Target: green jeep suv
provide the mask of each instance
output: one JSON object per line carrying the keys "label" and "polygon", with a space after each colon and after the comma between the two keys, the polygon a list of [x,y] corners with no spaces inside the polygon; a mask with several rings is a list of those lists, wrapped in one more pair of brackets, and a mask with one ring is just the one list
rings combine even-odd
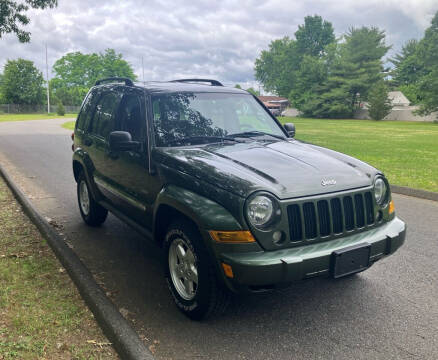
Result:
{"label": "green jeep suv", "polygon": [[200,319],[226,308],[231,292],[264,291],[296,281],[317,276],[337,278],[354,274],[368,268],[376,261],[395,252],[404,243],[406,226],[395,214],[388,182],[383,173],[365,163],[346,155],[294,139],[295,127],[290,123],[282,126],[257,98],[243,90],[225,87],[216,80],[188,79],[165,82],[134,83],[124,77],[99,80],[86,96],[76,123],[73,148],[73,167],[80,212],[85,222],[91,226],[102,225],[110,211],[163,249],[166,280],[177,307],[192,319]]}

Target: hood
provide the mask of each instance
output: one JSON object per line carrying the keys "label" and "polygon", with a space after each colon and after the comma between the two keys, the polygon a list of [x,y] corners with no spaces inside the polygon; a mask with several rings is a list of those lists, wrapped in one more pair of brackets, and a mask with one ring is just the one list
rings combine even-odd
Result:
{"label": "hood", "polygon": [[171,169],[177,170],[241,196],[246,197],[254,191],[262,190],[270,192],[282,199],[306,196],[352,189],[371,185],[378,171],[365,163],[343,154],[313,145],[294,140],[286,141],[258,141],[239,143],[213,144],[200,147],[157,148],[158,162]]}

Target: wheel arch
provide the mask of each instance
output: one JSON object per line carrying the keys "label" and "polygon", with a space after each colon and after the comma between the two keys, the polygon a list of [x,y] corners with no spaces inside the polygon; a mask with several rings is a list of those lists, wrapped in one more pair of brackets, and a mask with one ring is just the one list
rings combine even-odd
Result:
{"label": "wheel arch", "polygon": [[159,194],[155,205],[154,214],[153,231],[154,237],[158,242],[162,242],[167,228],[175,217],[181,217],[187,220],[194,225],[200,230],[208,230],[212,229],[219,230],[241,230],[242,227],[232,214],[219,204],[207,198],[186,189],[174,185],[170,185],[163,188]]}

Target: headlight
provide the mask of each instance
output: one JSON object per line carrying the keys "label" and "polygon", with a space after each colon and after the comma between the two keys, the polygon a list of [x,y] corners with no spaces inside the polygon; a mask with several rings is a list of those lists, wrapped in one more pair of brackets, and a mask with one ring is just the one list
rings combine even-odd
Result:
{"label": "headlight", "polygon": [[379,205],[383,205],[386,200],[387,196],[387,187],[385,181],[381,178],[380,177],[375,180],[374,188],[374,192],[376,203]]}
{"label": "headlight", "polygon": [[274,206],[273,201],[268,197],[263,195],[259,195],[252,198],[247,204],[247,208],[246,210],[248,219],[254,226],[258,227],[262,227],[267,224],[271,221],[274,215]]}

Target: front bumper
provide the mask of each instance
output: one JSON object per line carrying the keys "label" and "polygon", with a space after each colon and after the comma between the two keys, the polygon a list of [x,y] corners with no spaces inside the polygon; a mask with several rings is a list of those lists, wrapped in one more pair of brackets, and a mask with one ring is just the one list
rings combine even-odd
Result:
{"label": "front bumper", "polygon": [[370,264],[384,257],[393,253],[404,243],[406,234],[406,224],[396,216],[394,219],[379,227],[371,230],[337,239],[313,244],[307,244],[303,246],[273,251],[264,251],[237,253],[222,253],[221,257],[223,262],[231,266],[234,274],[233,279],[226,278],[226,282],[234,290],[244,287],[255,287],[272,286],[283,283],[287,283],[317,276],[330,276],[330,264],[333,251],[342,249],[346,247],[363,243],[371,244]]}

